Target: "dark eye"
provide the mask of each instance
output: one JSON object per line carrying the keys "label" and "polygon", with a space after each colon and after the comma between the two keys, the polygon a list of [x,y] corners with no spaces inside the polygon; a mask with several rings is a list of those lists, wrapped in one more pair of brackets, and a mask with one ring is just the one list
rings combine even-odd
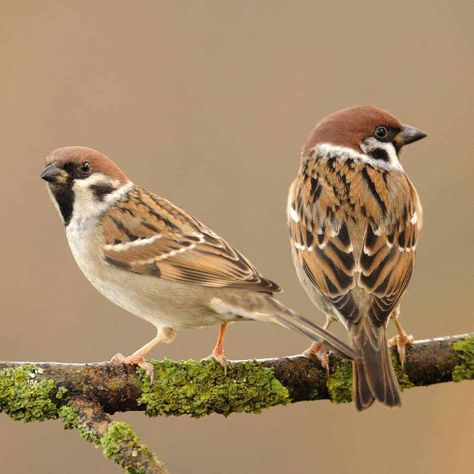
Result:
{"label": "dark eye", "polygon": [[80,171],[84,174],[89,174],[90,172],[90,163],[88,161],[84,161],[80,166]]}
{"label": "dark eye", "polygon": [[384,126],[378,126],[375,130],[374,134],[376,138],[382,140],[388,137],[388,131],[386,127]]}

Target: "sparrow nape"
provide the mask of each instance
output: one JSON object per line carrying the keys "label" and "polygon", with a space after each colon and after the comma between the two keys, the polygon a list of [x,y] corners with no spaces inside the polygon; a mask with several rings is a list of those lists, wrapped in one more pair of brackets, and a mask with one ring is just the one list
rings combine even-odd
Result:
{"label": "sparrow nape", "polygon": [[352,359],[355,353],[349,346],[325,330],[298,315],[273,297],[273,293],[280,291],[278,284],[264,278],[245,257],[197,219],[165,199],[132,183],[120,168],[106,156],[90,148],[73,146],[55,150],[46,158],[46,166],[41,176],[47,182],[51,197],[59,211],[65,226],[67,239],[77,264],[94,287],[109,300],[136,316],[146,320],[157,328],[157,336],[127,358],[118,353],[112,360],[140,365],[152,375],[153,367],[143,359],[145,354],[160,342],[171,343],[177,330],[202,327],[215,324],[221,325],[218,342],[211,356],[225,366],[223,340],[226,323],[240,320],[256,320],[275,323],[294,330],[318,342],[324,341],[328,347],[343,356]]}
{"label": "sparrow nape", "polygon": [[[339,320],[347,330],[352,347],[360,358],[353,361],[353,398],[358,411],[368,408],[376,399],[387,406],[400,406],[399,389],[388,349],[386,327],[391,316],[400,334],[395,338],[403,366],[405,346],[412,341],[402,329],[398,320],[399,302],[408,285],[413,269],[417,242],[422,223],[422,209],[416,190],[404,171],[399,159],[399,153],[403,146],[423,138],[427,135],[416,128],[402,124],[388,112],[369,106],[358,106],[345,109],[328,116],[315,127],[302,151],[300,167],[296,178],[290,187],[287,212],[293,259],[300,282],[312,300],[326,315],[326,329],[333,320]],[[310,350],[321,356],[321,344],[314,344]]]}

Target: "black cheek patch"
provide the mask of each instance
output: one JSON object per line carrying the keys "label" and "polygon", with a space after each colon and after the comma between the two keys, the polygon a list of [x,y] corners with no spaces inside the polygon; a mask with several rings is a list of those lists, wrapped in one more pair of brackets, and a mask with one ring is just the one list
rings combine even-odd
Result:
{"label": "black cheek patch", "polygon": [[99,184],[91,185],[90,188],[96,200],[100,202],[104,200],[106,196],[110,194],[116,190],[116,188],[109,184]]}
{"label": "black cheek patch", "polygon": [[386,162],[389,162],[389,156],[386,150],[381,148],[376,148],[372,150],[371,150],[369,154],[372,158]]}

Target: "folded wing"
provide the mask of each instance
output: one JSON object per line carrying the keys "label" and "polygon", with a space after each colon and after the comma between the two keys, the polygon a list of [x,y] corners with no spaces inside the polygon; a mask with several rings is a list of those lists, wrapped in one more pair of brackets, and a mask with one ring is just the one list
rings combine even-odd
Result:
{"label": "folded wing", "polygon": [[264,278],[246,258],[221,238],[196,219],[168,201],[136,186],[121,202],[102,217],[102,223],[104,242],[104,258],[109,264],[131,272],[159,277],[167,280],[213,287],[243,288],[258,292],[271,293],[280,291],[279,286],[273,282]]}

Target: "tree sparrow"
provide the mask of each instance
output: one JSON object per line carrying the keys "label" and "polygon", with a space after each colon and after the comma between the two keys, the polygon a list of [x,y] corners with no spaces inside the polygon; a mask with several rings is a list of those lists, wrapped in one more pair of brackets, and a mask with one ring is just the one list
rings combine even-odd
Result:
{"label": "tree sparrow", "polygon": [[177,330],[220,324],[219,338],[212,356],[225,367],[226,361],[223,349],[224,334],[227,323],[239,320],[257,320],[275,323],[294,330],[318,342],[325,341],[330,348],[348,358],[354,358],[354,352],[344,343],[323,329],[297,315],[272,296],[274,292],[280,291],[278,285],[264,278],[246,258],[211,230],[189,214],[166,200],[132,183],[119,167],[103,154],[89,148],[76,146],[57,149],[48,156],[41,178],[48,182],[50,194],[63,219],[70,248],[79,267],[95,288],[111,301],[136,316],[146,320],[157,328],[157,336],[129,357],[116,354],[114,361],[137,364],[152,374],[152,366],[144,360],[145,354],[159,342],[171,343]]}
{"label": "tree sparrow", "polygon": [[[401,123],[387,112],[370,106],[358,106],[345,109],[328,116],[315,127],[302,151],[299,173],[290,188],[287,212],[293,258],[299,280],[312,300],[327,316],[325,328],[334,320],[339,320],[347,329],[352,346],[359,358],[353,361],[353,397],[358,411],[368,408],[376,399],[387,406],[400,406],[399,389],[387,347],[386,326],[391,314],[400,333],[397,341],[401,351],[410,340],[398,322],[399,301],[406,289],[413,270],[418,235],[422,225],[422,209],[416,190],[404,171],[398,157],[401,147],[426,137],[424,132]],[[322,347],[313,344],[310,351],[317,352]]]}

